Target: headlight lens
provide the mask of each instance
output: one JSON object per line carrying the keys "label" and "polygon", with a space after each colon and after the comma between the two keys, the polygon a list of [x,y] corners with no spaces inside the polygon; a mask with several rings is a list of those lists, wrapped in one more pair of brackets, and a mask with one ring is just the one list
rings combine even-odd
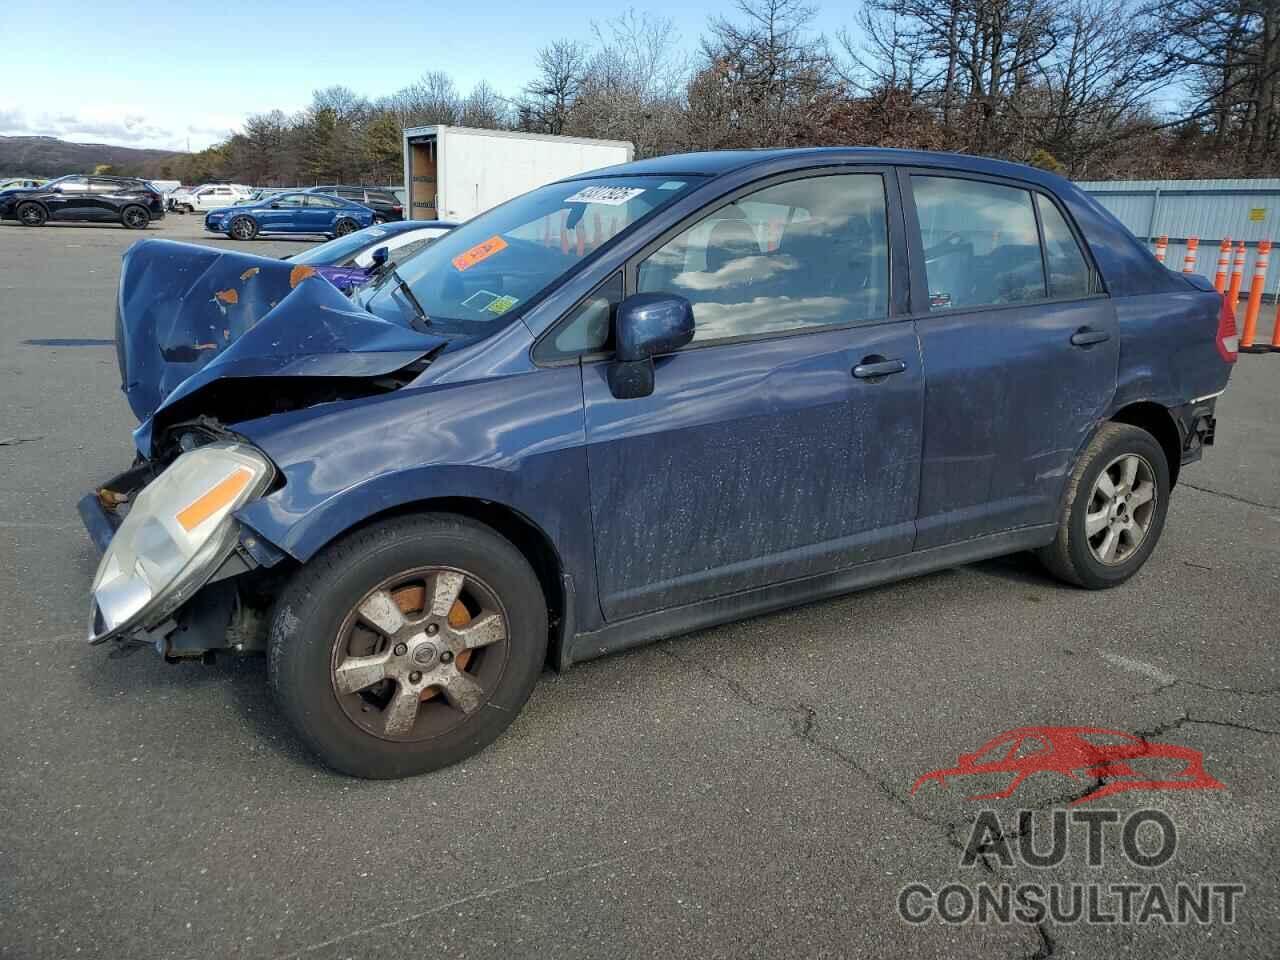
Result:
{"label": "headlight lens", "polygon": [[238,443],[216,443],[185,453],[149,485],[136,498],[104,555],[93,582],[94,614],[90,637],[95,643],[133,627],[150,627],[167,617],[203,585],[235,546],[238,530],[231,513],[266,489],[274,471],[269,461],[254,448]]}

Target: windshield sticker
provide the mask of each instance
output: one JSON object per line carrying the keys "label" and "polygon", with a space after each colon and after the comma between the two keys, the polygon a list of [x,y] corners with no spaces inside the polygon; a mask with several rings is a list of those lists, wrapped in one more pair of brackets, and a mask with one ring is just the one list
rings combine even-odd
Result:
{"label": "windshield sticker", "polygon": [[679,189],[685,185],[685,182],[681,181],[666,181],[657,188],[662,191],[667,191]]}
{"label": "windshield sticker", "polygon": [[462,306],[481,312],[489,310],[495,302],[502,299],[502,295],[485,290],[481,290],[462,301]]}
{"label": "windshield sticker", "polygon": [[368,231],[369,234],[375,237],[382,237],[387,235],[388,231],[377,227],[371,227]]}
{"label": "windshield sticker", "polygon": [[591,203],[614,206],[623,205],[635,197],[645,192],[644,188],[592,186],[583,189],[566,199],[565,203]]}
{"label": "windshield sticker", "polygon": [[453,258],[452,263],[456,270],[462,272],[467,270],[486,259],[507,248],[508,244],[501,236],[495,235]]}
{"label": "windshield sticker", "polygon": [[501,315],[515,306],[518,302],[518,298],[508,295],[498,297],[487,305],[486,311],[497,315]]}

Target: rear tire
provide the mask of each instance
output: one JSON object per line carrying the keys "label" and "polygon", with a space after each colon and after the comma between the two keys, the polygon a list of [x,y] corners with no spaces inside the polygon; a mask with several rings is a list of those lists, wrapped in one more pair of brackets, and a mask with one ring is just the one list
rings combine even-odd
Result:
{"label": "rear tire", "polygon": [[342,237],[354,231],[359,228],[356,222],[348,218],[342,218],[335,223],[334,232],[334,237]]}
{"label": "rear tire", "polygon": [[1119,585],[1135,574],[1146,562],[1158,542],[1166,517],[1171,487],[1170,472],[1163,448],[1152,435],[1135,426],[1108,422],[1101,427],[1079,459],[1068,482],[1054,542],[1035,552],[1043,565],[1054,577],[1087,589],[1103,589]]}
{"label": "rear tire", "polygon": [[43,206],[34,202],[27,202],[19,205],[16,211],[16,217],[23,226],[34,227],[42,226],[47,222],[48,216],[47,212]]}
{"label": "rear tire", "polygon": [[253,240],[259,232],[258,224],[249,216],[236,216],[228,226],[228,235],[233,239],[241,241]]}
{"label": "rear tire", "polygon": [[[276,601],[268,649],[268,679],[281,710],[299,737],[327,766],[349,775],[378,779],[403,777],[438,769],[474,755],[502,734],[528,699],[546,658],[547,607],[537,578],[520,551],[484,524],[447,513],[388,519],[351,534],[324,549],[297,572]],[[463,625],[498,625],[494,634],[460,643],[466,627],[454,622],[454,606],[465,602]],[[444,577],[458,577],[450,600]],[[447,619],[440,617],[439,603],[449,608]],[[438,675],[443,685],[429,685]]]}
{"label": "rear tire", "polygon": [[150,213],[143,207],[137,205],[125,207],[121,214],[121,224],[128,229],[146,229],[150,222]]}

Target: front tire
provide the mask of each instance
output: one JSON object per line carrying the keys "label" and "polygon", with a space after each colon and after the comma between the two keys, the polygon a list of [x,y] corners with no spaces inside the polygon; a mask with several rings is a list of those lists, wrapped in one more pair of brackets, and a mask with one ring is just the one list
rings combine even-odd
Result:
{"label": "front tire", "polygon": [[228,235],[233,239],[241,241],[248,241],[253,239],[257,236],[259,229],[257,223],[251,218],[244,215],[233,218],[228,228]]}
{"label": "front tire", "polygon": [[42,205],[32,202],[27,202],[19,205],[16,211],[17,219],[23,226],[34,227],[42,226],[47,222],[48,216],[47,212]]}
{"label": "front tire", "polygon": [[403,777],[438,769],[474,755],[502,734],[528,699],[545,660],[548,627],[545,601],[536,576],[521,553],[508,541],[481,523],[447,513],[385,520],[333,543],[298,571],[277,600],[268,647],[269,681],[282,711],[301,740],[329,767],[349,775],[378,779]]}
{"label": "front tire", "polygon": [[1152,435],[1135,426],[1108,422],[1101,427],[1079,459],[1069,481],[1054,542],[1036,553],[1049,572],[1066,582],[1089,589],[1103,589],[1119,585],[1135,574],[1145,563],[1156,546],[1164,526],[1171,488],[1170,473],[1164,450]]}

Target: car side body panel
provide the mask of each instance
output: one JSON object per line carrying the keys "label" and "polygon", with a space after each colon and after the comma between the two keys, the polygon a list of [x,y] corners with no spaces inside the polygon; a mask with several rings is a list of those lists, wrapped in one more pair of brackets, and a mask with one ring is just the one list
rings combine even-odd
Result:
{"label": "car side body panel", "polygon": [[432,499],[461,498],[498,504],[515,512],[540,530],[557,551],[563,572],[572,578],[580,607],[573,611],[575,623],[598,624],[586,462],[580,367],[566,366],[550,370],[529,369],[482,380],[408,387],[379,398],[330,404],[237,425],[237,431],[262,448],[279,468],[284,484],[276,491],[246,506],[238,515],[244,523],[302,562],[343,532],[383,512]]}

